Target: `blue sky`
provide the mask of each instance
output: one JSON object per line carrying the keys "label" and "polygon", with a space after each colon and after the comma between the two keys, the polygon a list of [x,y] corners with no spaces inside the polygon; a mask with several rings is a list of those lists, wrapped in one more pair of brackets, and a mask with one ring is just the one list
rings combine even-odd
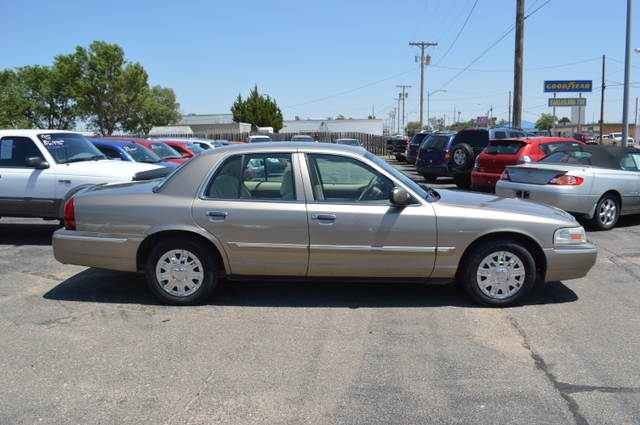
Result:
{"label": "blue sky", "polygon": [[[237,0],[233,1],[163,0],[58,1],[24,0],[1,2],[0,12],[8,25],[0,43],[0,69],[32,65],[51,65],[56,55],[73,53],[76,46],[88,47],[96,39],[121,46],[128,61],[140,63],[149,74],[149,84],[174,89],[182,114],[205,114],[228,113],[239,93],[244,99],[256,84],[260,94],[268,94],[281,108],[285,119],[337,117],[365,118],[373,114],[386,121],[398,106],[399,86],[410,86],[405,104],[406,121],[419,121],[420,67],[414,58],[421,49],[409,46],[410,42],[439,43],[426,51],[431,57],[431,65],[425,68],[424,121],[427,115],[427,97],[430,116],[446,116],[448,122],[455,113],[464,121],[486,113],[491,106],[497,119],[509,119],[509,92],[513,91],[516,0],[445,0],[357,1],[345,0],[301,1]],[[599,120],[603,54],[606,58],[605,121],[622,122],[626,14],[627,0],[525,0],[523,120],[535,122],[542,113],[551,113],[546,100],[554,95],[542,92],[544,80],[593,80],[594,92],[582,94],[587,98],[586,123]],[[640,54],[631,51],[629,122],[633,123],[640,90]],[[636,3],[632,18],[636,31],[632,35],[632,49],[640,46],[640,4]],[[556,116],[571,116],[568,108],[556,108]]]}

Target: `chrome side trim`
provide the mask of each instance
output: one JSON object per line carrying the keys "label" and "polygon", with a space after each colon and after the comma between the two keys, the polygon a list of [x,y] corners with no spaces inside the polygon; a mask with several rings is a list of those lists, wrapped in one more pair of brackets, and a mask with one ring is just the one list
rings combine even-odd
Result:
{"label": "chrome side trim", "polygon": [[417,247],[395,246],[358,246],[336,245],[311,245],[311,250],[322,250],[345,251],[351,251],[378,252],[382,251],[387,252],[404,252],[427,253],[435,253],[438,249],[434,247]]}
{"label": "chrome side trim", "polygon": [[124,238],[115,238],[107,237],[91,236],[73,235],[59,234],[54,236],[54,238],[68,240],[85,241],[96,242],[119,243],[123,243],[128,241],[130,239]]}
{"label": "chrome side trim", "polygon": [[233,248],[250,249],[254,248],[257,249],[278,249],[301,250],[307,250],[308,246],[305,244],[282,244],[260,243],[234,242],[228,242],[227,245]]}

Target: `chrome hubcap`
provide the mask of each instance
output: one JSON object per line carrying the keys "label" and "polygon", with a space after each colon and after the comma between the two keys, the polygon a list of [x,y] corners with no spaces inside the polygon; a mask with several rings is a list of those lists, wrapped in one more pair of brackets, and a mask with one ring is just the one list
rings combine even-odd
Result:
{"label": "chrome hubcap", "polygon": [[612,200],[608,199],[602,203],[598,212],[599,217],[600,221],[604,226],[608,226],[612,224],[615,219],[617,214],[617,210],[615,204]]}
{"label": "chrome hubcap", "polygon": [[180,297],[185,297],[191,295],[197,291],[202,284],[204,278],[203,267],[200,261],[195,255],[188,251],[184,250],[172,250],[165,253],[158,261],[156,267],[156,277],[162,289],[173,296]]}
{"label": "chrome hubcap", "polygon": [[512,253],[504,251],[499,251],[486,256],[481,262],[476,273],[476,282],[480,290],[487,296],[494,299],[505,299],[513,296],[520,290],[525,281],[526,273],[524,266],[519,258]]}

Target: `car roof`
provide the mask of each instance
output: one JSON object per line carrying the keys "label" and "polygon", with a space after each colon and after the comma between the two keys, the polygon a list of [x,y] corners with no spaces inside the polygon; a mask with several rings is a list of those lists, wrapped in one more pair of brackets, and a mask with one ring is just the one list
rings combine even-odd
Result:
{"label": "car roof", "polygon": [[584,145],[562,147],[555,150],[554,153],[559,152],[570,152],[575,151],[590,152],[591,156],[586,161],[588,165],[599,166],[609,168],[618,168],[622,158],[629,153],[639,153],[640,150],[632,147],[604,146],[599,145]]}

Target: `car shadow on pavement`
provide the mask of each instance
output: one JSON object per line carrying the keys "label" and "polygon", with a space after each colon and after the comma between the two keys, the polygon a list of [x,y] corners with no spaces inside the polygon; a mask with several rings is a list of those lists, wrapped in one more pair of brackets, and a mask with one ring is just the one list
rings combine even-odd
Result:
{"label": "car shadow on pavement", "polygon": [[[470,299],[459,285],[427,285],[419,283],[318,281],[302,282],[276,281],[232,281],[222,278],[213,294],[204,304],[214,306],[321,308],[388,308],[441,307],[445,306],[474,308],[479,306]],[[152,293],[147,284],[143,274],[121,272],[90,268],[67,279],[46,293],[43,297],[50,300],[119,304],[164,305]],[[536,286],[523,305],[539,305],[572,302],[578,299],[575,293],[559,281],[548,284]]]}
{"label": "car shadow on pavement", "polygon": [[58,221],[43,222],[36,224],[4,223],[0,224],[0,244],[5,245],[23,246],[24,245],[51,246],[53,233],[60,228]]}

